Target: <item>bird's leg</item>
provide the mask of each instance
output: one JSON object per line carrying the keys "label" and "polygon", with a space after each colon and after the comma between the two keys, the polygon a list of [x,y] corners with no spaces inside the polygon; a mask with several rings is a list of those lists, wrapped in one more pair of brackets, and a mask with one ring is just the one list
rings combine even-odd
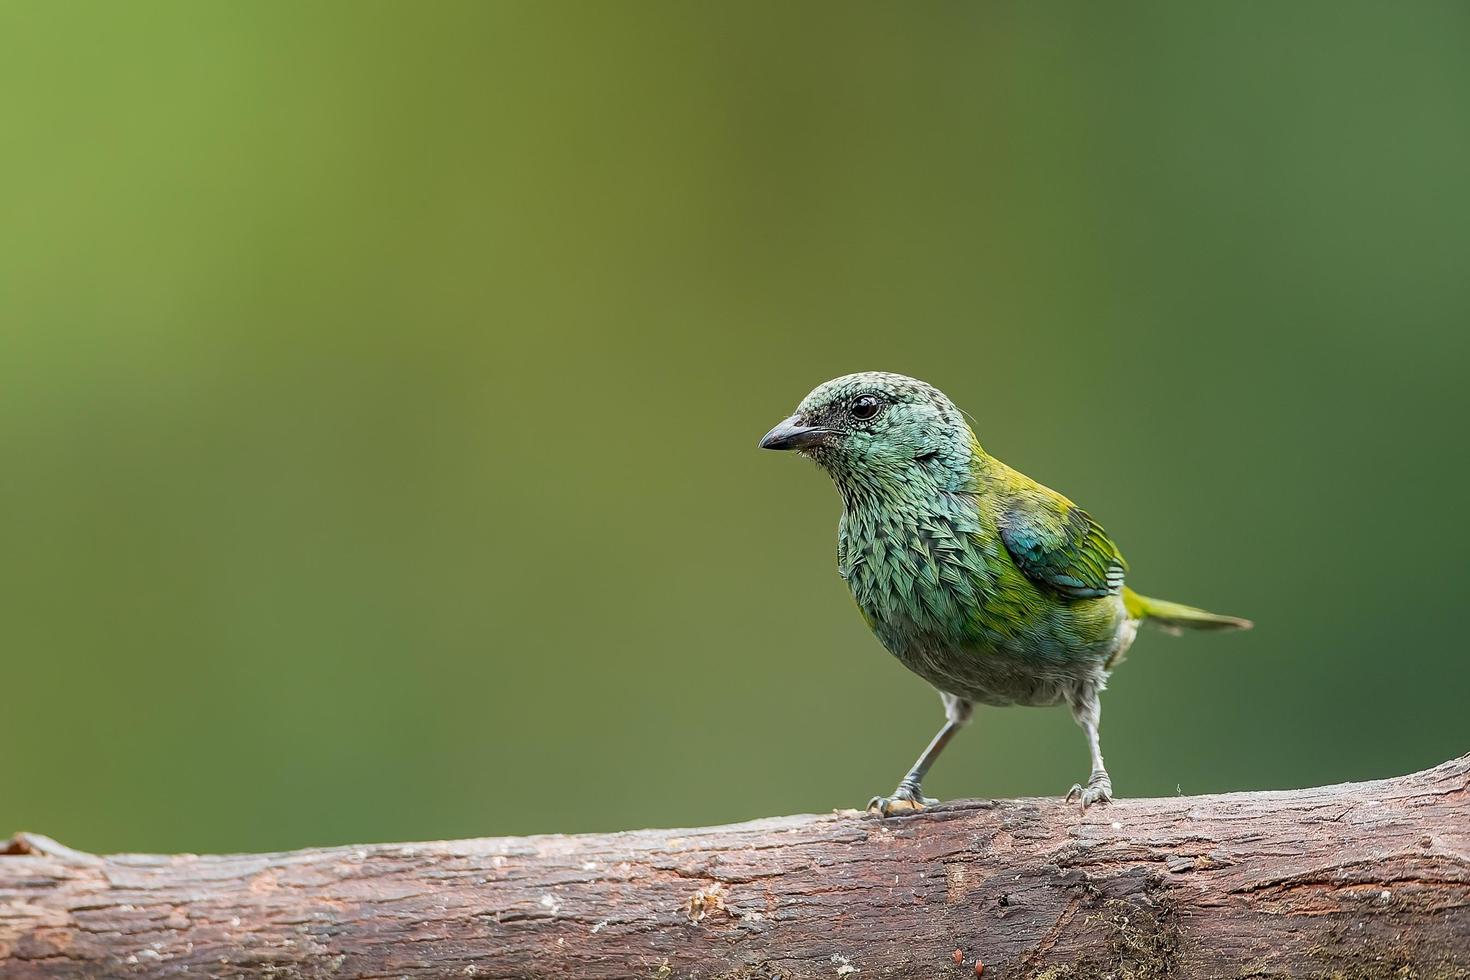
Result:
{"label": "bird's leg", "polygon": [[973,711],[972,703],[941,692],[945,704],[947,720],[889,797],[876,796],[868,803],[867,810],[886,817],[898,812],[917,812],[939,801],[922,796],[921,781],[955,733],[967,724]]}
{"label": "bird's leg", "polygon": [[874,796],[867,805],[868,812],[876,812],[881,816],[888,816],[897,812],[922,810],[925,806],[933,804],[938,800],[922,796],[921,782],[930,767],[954,734],[962,726],[948,720],[933,739],[890,796]]}
{"label": "bird's leg", "polygon": [[1072,704],[1074,718],[1087,736],[1091,757],[1091,774],[1086,786],[1075,783],[1065,798],[1066,803],[1079,800],[1084,811],[1093,804],[1110,802],[1112,798],[1112,788],[1110,778],[1105,768],[1099,740],[1100,702],[1096,688],[1088,687],[1081,692],[1081,696]]}

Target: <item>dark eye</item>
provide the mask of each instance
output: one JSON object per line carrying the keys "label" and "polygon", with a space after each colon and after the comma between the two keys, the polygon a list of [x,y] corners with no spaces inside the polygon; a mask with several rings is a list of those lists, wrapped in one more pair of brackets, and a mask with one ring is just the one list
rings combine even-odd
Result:
{"label": "dark eye", "polygon": [[881,400],[872,395],[861,395],[853,400],[850,407],[850,411],[853,417],[862,421],[870,420],[877,415],[882,405]]}

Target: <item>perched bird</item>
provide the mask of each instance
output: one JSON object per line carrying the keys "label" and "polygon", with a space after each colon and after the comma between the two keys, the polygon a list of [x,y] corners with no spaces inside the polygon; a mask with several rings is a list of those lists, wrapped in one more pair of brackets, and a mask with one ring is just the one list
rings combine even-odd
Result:
{"label": "perched bird", "polygon": [[960,411],[944,394],[924,382],[892,373],[868,372],[840,377],[817,387],[758,443],[764,449],[799,451],[826,469],[844,499],[837,549],[838,568],[867,624],[890,653],[940,692],[947,721],[889,797],[874,797],[868,808],[885,815],[931,804],[921,793],[921,781],[952,736],[970,720],[975,704],[1048,706],[1066,703],[1086,735],[1091,755],[1091,776],[1066,794],[1085,808],[1113,797],[1099,742],[1100,694],[1145,621],[1176,633],[1179,629],[1222,630],[1250,628],[1249,621],[1140,595],[1124,585],[1127,564],[1101,525],[1071,501],[984,452]]}

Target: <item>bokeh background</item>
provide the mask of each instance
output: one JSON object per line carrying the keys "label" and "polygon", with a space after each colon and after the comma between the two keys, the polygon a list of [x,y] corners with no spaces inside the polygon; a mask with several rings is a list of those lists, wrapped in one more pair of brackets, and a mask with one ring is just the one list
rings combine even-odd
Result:
{"label": "bokeh background", "polygon": [[[1136,4],[566,3],[4,3],[0,9],[0,695],[0,830],[33,829],[86,849],[243,850],[332,843],[698,824],[855,805],[891,787],[940,722],[939,701],[869,637],[833,569],[838,496],[809,462],[755,450],[756,439],[815,383],[852,370],[890,369],[932,380],[974,414],[985,447],[1091,509],[1124,547],[1138,589],[1257,619],[1246,636],[1143,636],[1104,702],[1104,747],[1123,795],[1280,787],[1397,774],[1470,749],[1470,661],[1465,644],[1470,317],[1470,9],[1459,3]],[[953,746],[926,786],[941,796],[1057,795],[1087,770],[1085,744],[1065,710],[990,710]]]}

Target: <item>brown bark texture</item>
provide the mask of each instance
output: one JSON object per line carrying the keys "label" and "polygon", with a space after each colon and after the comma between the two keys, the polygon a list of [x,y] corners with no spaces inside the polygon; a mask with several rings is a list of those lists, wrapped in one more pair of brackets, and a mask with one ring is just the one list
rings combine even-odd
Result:
{"label": "brown bark texture", "polygon": [[362,846],[234,856],[86,855],[33,835],[18,835],[0,855],[0,978],[264,977],[285,978],[702,978],[863,980],[895,977],[1078,980],[1082,978],[1470,978],[1470,755],[1413,776],[1300,790],[1121,801],[1084,812],[1054,799],[964,801],[884,820],[852,812],[777,818],[713,828]]}

